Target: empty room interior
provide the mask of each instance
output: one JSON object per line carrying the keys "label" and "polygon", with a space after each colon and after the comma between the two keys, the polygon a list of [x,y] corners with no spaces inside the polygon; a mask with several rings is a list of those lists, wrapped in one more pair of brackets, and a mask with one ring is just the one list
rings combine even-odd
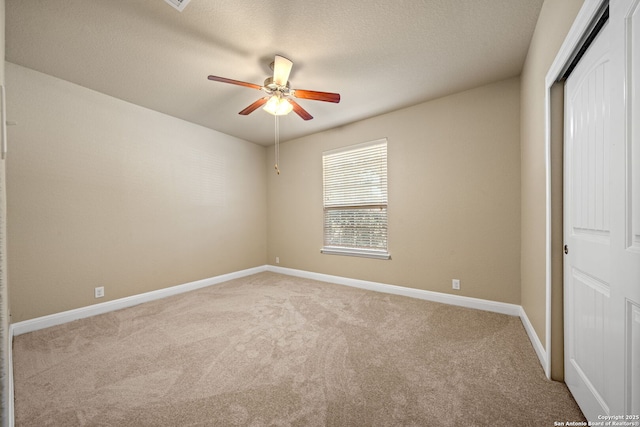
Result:
{"label": "empty room interior", "polygon": [[[612,276],[606,280],[573,263],[571,280],[563,272],[563,113],[563,84],[571,79],[549,81],[549,74],[592,29],[595,15],[616,46],[618,22],[640,24],[638,1],[556,0],[257,1],[181,0],[2,0],[2,120],[0,314],[2,321],[2,425],[36,426],[57,425],[559,425],[637,416],[640,405],[640,297],[627,285],[638,277],[638,225],[611,213]],[[579,351],[586,335],[627,342],[607,376],[591,359],[568,350],[564,315],[587,319],[578,305],[563,306],[564,279],[578,295],[582,282],[622,302],[618,334],[573,325]],[[624,257],[615,250],[617,224],[631,227]],[[595,217],[593,242],[608,242],[608,220]],[[577,255],[580,236],[592,234],[587,222],[569,244]],[[611,184],[625,179],[613,165]],[[625,164],[637,167],[638,154]],[[640,201],[634,186],[628,197]]]}

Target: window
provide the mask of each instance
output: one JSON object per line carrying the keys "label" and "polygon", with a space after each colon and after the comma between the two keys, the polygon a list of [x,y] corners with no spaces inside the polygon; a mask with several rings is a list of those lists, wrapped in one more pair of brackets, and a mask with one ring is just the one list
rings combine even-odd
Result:
{"label": "window", "polygon": [[323,153],[324,243],[322,253],[359,256],[386,259],[390,258],[387,247],[387,139],[379,140],[347,147]]}

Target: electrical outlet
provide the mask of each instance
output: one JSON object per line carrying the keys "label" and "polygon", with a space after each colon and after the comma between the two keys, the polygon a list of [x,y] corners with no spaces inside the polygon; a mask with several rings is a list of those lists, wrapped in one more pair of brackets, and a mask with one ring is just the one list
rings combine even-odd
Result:
{"label": "electrical outlet", "polygon": [[94,294],[95,298],[100,298],[104,297],[104,287],[102,286],[100,287],[96,287],[94,290]]}
{"label": "electrical outlet", "polygon": [[279,257],[276,257],[275,260],[276,264],[279,264],[280,260],[279,261]]}
{"label": "electrical outlet", "polygon": [[460,280],[458,279],[452,279],[452,289],[456,290],[460,290]]}

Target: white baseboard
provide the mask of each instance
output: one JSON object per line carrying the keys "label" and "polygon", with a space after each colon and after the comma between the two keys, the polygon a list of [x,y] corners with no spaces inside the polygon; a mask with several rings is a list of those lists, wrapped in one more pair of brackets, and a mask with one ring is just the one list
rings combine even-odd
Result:
{"label": "white baseboard", "polygon": [[15,323],[10,326],[10,336],[15,336],[84,318],[117,310],[124,308],[217,284],[234,279],[266,271],[338,284],[364,289],[442,303],[521,317],[526,330],[539,357],[545,352],[522,307],[518,305],[462,296],[441,293],[375,282],[330,275],[269,265],[265,265],[218,276],[128,297],[50,315]]}
{"label": "white baseboard", "polygon": [[549,365],[547,364],[548,356],[546,351],[540,340],[537,335],[524,309],[520,305],[520,317],[526,332],[527,332],[529,339],[548,378],[550,378],[550,374],[547,371]]}
{"label": "white baseboard", "polygon": [[143,303],[190,291],[217,284],[234,279],[266,271],[266,265],[257,267],[192,282],[115,300],[45,316],[16,323],[11,325],[14,336],[85,318],[137,305]]}
{"label": "white baseboard", "polygon": [[447,294],[374,282],[329,275],[268,265],[265,269],[272,272],[344,285],[370,290],[426,300],[503,314],[520,317],[525,329],[543,369],[547,370],[547,353],[538,337],[523,308],[519,305],[461,296]]}
{"label": "white baseboard", "polygon": [[[520,317],[528,336],[543,367],[547,367],[547,354],[523,308],[519,305],[429,291],[381,283],[348,278],[269,265],[265,265],[218,276],[107,302],[15,323],[10,325],[9,333],[11,337],[38,330],[84,318],[113,311],[170,296],[194,290],[266,271],[360,288],[380,292],[410,297],[425,300],[493,312]],[[14,421],[13,392],[13,372],[12,347],[8,354],[10,365],[9,378],[11,393],[8,400],[9,404],[9,425],[12,426]]]}
{"label": "white baseboard", "polygon": [[512,304],[474,298],[441,293],[381,283],[348,278],[280,267],[279,266],[267,265],[267,271],[288,275],[322,281],[365,289],[380,292],[410,297],[425,300],[493,312],[515,316],[520,316],[521,310],[521,306]]}

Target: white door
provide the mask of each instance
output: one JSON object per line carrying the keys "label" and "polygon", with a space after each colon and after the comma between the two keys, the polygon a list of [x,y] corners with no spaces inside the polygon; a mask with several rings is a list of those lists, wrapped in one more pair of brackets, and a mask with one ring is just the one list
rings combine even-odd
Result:
{"label": "white door", "polygon": [[611,132],[610,96],[611,70],[609,36],[609,23],[607,23],[566,81],[565,90],[565,152],[564,227],[565,257],[564,278],[565,300],[565,381],[588,419],[597,420],[597,415],[608,414],[611,400],[608,368],[610,343],[607,331],[612,309],[611,298],[611,234],[610,172]]}
{"label": "white door", "polygon": [[[565,88],[564,215],[564,242],[568,251],[564,259],[565,319],[565,381],[589,421],[602,421],[601,415],[640,415],[640,131],[640,0],[618,0],[610,3],[610,18],[567,80]],[[640,421],[632,418],[624,421]]]}

